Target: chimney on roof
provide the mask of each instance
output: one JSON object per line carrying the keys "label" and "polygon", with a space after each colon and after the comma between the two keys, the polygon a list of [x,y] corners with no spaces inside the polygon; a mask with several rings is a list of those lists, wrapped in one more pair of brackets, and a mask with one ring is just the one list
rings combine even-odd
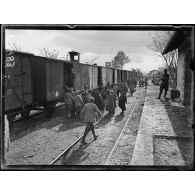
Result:
{"label": "chimney on roof", "polygon": [[75,51],[71,51],[70,53],[69,51],[70,59],[71,61],[80,62],[80,53]]}

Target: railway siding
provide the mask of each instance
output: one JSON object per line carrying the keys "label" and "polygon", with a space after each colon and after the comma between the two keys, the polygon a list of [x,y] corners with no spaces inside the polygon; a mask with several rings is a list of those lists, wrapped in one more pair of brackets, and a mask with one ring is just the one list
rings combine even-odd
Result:
{"label": "railway siding", "polygon": [[133,97],[129,97],[128,99],[127,110],[124,117],[120,116],[120,111],[121,111],[118,106],[116,109],[115,115],[111,118],[104,118],[97,126],[95,130],[96,134],[98,135],[98,139],[95,141],[93,141],[93,137],[91,133],[89,133],[86,139],[87,145],[84,145],[79,142],[65,155],[61,157],[58,162],[55,163],[55,165],[104,165],[109,155],[125,124],[129,117],[129,115],[142,92],[143,89],[138,89],[134,95]]}
{"label": "railway siding", "polygon": [[140,98],[140,99],[135,107],[135,108],[126,126],[121,134],[120,138],[112,154],[108,160],[107,163],[107,165],[130,165],[134,149],[136,139],[138,131],[142,113],[144,105],[146,93],[146,90],[145,90]]}
{"label": "railway siding", "polygon": [[[32,127],[30,127],[30,132],[26,135],[11,142],[11,147],[10,151],[6,155],[6,161],[8,165],[48,165],[61,153],[83,134],[85,126],[85,124],[81,122],[72,120],[65,120],[63,113],[63,109],[60,108],[54,115],[54,117],[49,120],[43,120],[43,115],[38,117],[41,119]],[[143,89],[138,88],[133,97],[128,97],[127,110],[124,117],[119,116],[120,110],[118,106],[114,117],[110,119],[108,117],[102,120],[98,125],[95,131],[98,136],[98,140],[94,142],[91,133],[87,136],[87,140],[85,140],[89,143],[85,146],[81,145],[80,142],[73,148],[63,160],[60,164],[67,165],[65,164],[82,165],[104,165],[105,162],[120,133],[126,122],[129,116]]]}

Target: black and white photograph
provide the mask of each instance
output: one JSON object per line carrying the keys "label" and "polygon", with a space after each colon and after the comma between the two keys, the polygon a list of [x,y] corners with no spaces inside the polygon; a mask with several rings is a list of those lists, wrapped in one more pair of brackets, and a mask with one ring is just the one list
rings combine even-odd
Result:
{"label": "black and white photograph", "polygon": [[106,194],[113,195],[134,194],[138,195],[193,194],[194,178],[194,96],[194,70],[194,4],[192,0],[180,1],[130,0],[112,1],[99,0],[97,1],[81,0],[66,1],[62,0],[48,1],[39,1],[10,0],[1,2],[0,22],[1,20],[0,112],[0,194],[29,195],[42,194],[101,195]]}
{"label": "black and white photograph", "polygon": [[194,31],[193,25],[2,25],[2,50],[1,111],[2,144],[1,155],[1,168],[5,170],[18,170],[22,169],[31,170],[148,170],[193,170],[194,166]]}

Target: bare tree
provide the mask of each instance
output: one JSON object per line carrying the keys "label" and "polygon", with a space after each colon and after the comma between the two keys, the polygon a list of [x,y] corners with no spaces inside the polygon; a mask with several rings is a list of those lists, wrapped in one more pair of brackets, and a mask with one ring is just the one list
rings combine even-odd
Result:
{"label": "bare tree", "polygon": [[93,65],[97,62],[96,61],[99,57],[100,56],[96,56],[94,57],[90,57],[84,60],[84,63],[87,64]]}
{"label": "bare tree", "polygon": [[44,57],[56,59],[60,58],[59,57],[59,51],[54,50],[50,50],[47,48],[41,48],[43,49],[39,49],[39,54]]}
{"label": "bare tree", "polygon": [[151,42],[147,47],[151,50],[158,56],[162,58],[164,62],[164,66],[168,69],[170,73],[171,79],[176,80],[177,64],[178,55],[178,51],[176,50],[173,51],[166,54],[167,55],[162,55],[163,51],[165,48],[168,42],[173,34],[173,31],[165,31],[161,32],[156,32],[153,37],[151,34],[152,41]]}
{"label": "bare tree", "polygon": [[66,53],[61,57],[59,59],[67,61],[70,61],[70,57],[69,53]]}
{"label": "bare tree", "polygon": [[20,45],[15,42],[11,42],[11,44],[9,41],[8,45],[9,43],[10,50],[22,52],[24,50],[22,50]]}

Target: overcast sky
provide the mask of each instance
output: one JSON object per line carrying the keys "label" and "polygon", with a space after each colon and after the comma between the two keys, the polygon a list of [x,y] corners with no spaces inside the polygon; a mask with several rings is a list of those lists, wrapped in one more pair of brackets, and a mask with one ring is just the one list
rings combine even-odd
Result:
{"label": "overcast sky", "polygon": [[81,62],[87,61],[89,59],[94,57],[98,57],[96,61],[98,65],[104,66],[106,62],[112,61],[112,60],[118,51],[123,51],[131,58],[131,62],[125,65],[124,69],[138,68],[145,72],[152,70],[157,69],[162,63],[161,59],[155,56],[154,53],[149,50],[146,45],[151,42],[151,31],[113,31],[76,31],[60,30],[56,31],[52,30],[6,30],[5,36],[6,40],[6,48],[9,48],[9,44],[14,42],[18,44],[22,49],[24,51],[32,53],[39,55],[39,49],[46,48],[59,51],[61,56],[68,52],[73,50],[81,53]]}

